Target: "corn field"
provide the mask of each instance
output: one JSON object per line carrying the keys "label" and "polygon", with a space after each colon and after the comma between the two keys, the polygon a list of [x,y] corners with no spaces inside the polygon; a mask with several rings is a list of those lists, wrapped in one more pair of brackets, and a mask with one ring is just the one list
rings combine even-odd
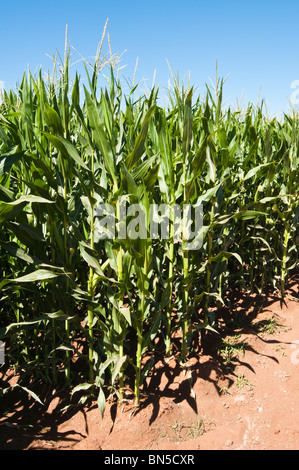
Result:
{"label": "corn field", "polygon": [[[193,336],[209,329],[217,332],[217,308],[226,303],[227,292],[235,288],[251,294],[271,288],[283,298],[289,275],[299,265],[299,191],[299,120],[296,112],[285,115],[282,121],[268,118],[263,110],[263,104],[236,111],[223,105],[223,80],[216,79],[215,91],[208,86],[203,97],[197,95],[193,87],[182,85],[175,79],[166,104],[160,107],[158,86],[137,95],[139,88],[135,84],[126,94],[112,64],[106,86],[98,86],[99,69],[97,60],[90,72],[87,66],[84,83],[78,74],[70,80],[70,55],[67,49],[63,65],[50,76],[24,74],[17,91],[5,91],[0,106],[0,338],[6,345],[6,367],[14,368],[16,372],[58,387],[70,388],[73,393],[80,392],[96,394],[100,411],[104,413],[106,397],[114,393],[121,403],[130,392],[139,407],[145,377],[151,373],[156,352],[156,339],[162,337],[165,357],[173,354],[173,336],[180,334],[180,363],[187,361]],[[174,223],[171,217],[168,239],[149,237],[149,216],[151,204],[203,206],[202,246],[197,250],[187,250],[184,240],[179,244],[174,237]],[[141,203],[145,209],[147,237],[141,238],[100,238],[98,228],[98,207],[106,203],[115,208],[115,226],[121,222],[119,198],[128,204]]]}

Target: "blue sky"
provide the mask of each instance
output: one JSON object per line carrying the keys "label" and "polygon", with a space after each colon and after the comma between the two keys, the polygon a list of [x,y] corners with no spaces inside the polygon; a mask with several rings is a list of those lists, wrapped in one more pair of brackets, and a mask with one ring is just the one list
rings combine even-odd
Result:
{"label": "blue sky", "polygon": [[[225,87],[225,97],[232,106],[243,96],[242,104],[264,98],[272,115],[290,109],[288,100],[299,87],[295,82],[299,77],[299,36],[298,32],[299,0],[276,1],[263,0],[244,3],[233,0],[208,2],[200,0],[154,0],[144,3],[139,1],[99,0],[82,1],[74,0],[53,0],[49,2],[32,0],[7,2],[3,0],[1,6],[0,53],[0,82],[4,82],[5,88],[14,87],[28,66],[32,72],[41,66],[44,72],[52,69],[52,62],[48,56],[57,50],[63,55],[65,30],[67,23],[69,42],[86,58],[95,56],[107,17],[112,49],[114,53],[127,51],[123,54],[121,64],[126,66],[120,73],[132,79],[137,57],[139,58],[136,80],[148,79],[145,83],[150,87],[156,69],[156,84],[160,84],[161,94],[171,75],[167,63],[167,59],[173,72],[186,82],[188,74],[198,93],[203,94],[209,79],[215,80],[215,68],[217,59],[219,77],[225,77],[229,74]],[[71,60],[75,61],[80,57],[73,51]],[[109,50],[105,41],[104,52]]]}

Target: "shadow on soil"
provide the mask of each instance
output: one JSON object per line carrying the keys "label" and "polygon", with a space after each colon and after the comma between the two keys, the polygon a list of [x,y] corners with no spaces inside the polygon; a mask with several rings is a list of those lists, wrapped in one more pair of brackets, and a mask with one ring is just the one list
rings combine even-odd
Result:
{"label": "shadow on soil", "polygon": [[[43,406],[28,396],[26,392],[19,388],[9,391],[5,397],[1,399],[0,410],[0,417],[2,418],[8,412],[10,417],[0,421],[0,450],[21,450],[27,448],[33,440],[39,439],[53,441],[61,441],[73,443],[86,437],[88,433],[87,420],[84,434],[75,431],[59,432],[59,425],[68,420],[75,414],[81,412],[87,418],[83,406],[77,406],[71,407],[66,411],[61,411],[70,404],[71,398],[70,393],[64,390],[56,391],[49,387],[38,383],[33,384],[28,384],[28,388],[32,391],[37,394],[43,404]],[[56,404],[55,409],[51,409],[51,404],[55,400]],[[4,382],[0,380],[0,388],[5,388]]]}
{"label": "shadow on soil", "polygon": [[[135,415],[151,405],[153,410],[150,419],[150,425],[154,423],[159,414],[161,399],[165,398],[175,404],[186,401],[192,410],[197,413],[197,406],[196,399],[192,391],[194,386],[199,379],[212,383],[220,396],[222,383],[228,388],[235,382],[234,368],[238,365],[246,366],[254,373],[252,366],[242,360],[242,354],[232,357],[229,365],[217,350],[217,339],[221,337],[222,341],[235,335],[257,335],[260,341],[282,344],[268,335],[261,335],[262,328],[266,328],[267,321],[253,322],[261,311],[266,312],[279,298],[273,295],[270,291],[262,295],[250,295],[239,291],[229,293],[227,307],[220,309],[217,313],[219,335],[209,331],[194,338],[188,365],[183,367],[179,362],[180,337],[174,339],[174,356],[169,359],[162,356],[162,346],[157,345],[157,351],[161,350],[155,357],[155,362],[143,388],[141,404]],[[0,450],[17,450],[26,449],[36,439],[47,441],[64,442],[66,448],[88,436],[88,427],[86,412],[95,406],[94,401],[81,406],[73,400],[69,391],[63,390],[54,391],[51,386],[39,383],[32,384],[22,384],[38,395],[44,405],[40,405],[23,390],[19,388],[15,388],[2,397],[0,403]],[[83,413],[85,421],[85,433],[74,430],[63,432],[59,431],[59,426],[71,418],[77,413]],[[287,294],[298,301],[299,297],[298,283],[298,275],[290,279]],[[116,402],[110,406],[110,415],[112,422],[110,433],[112,432],[119,408]],[[8,387],[11,376],[0,376],[0,391]],[[260,354],[253,347],[248,345],[245,339],[245,349],[253,353]],[[205,363],[200,363],[199,358],[205,355]],[[275,357],[268,356],[274,361],[279,362]],[[275,320],[279,326],[279,316]],[[72,401],[74,406],[68,407]]]}

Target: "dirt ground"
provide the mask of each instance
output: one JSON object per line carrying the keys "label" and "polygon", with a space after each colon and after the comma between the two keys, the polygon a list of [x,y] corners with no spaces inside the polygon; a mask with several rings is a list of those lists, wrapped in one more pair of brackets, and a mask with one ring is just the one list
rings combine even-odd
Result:
{"label": "dirt ground", "polygon": [[96,403],[64,409],[70,399],[62,392],[49,392],[44,407],[38,404],[24,392],[16,389],[1,399],[0,432],[0,449],[101,450],[299,450],[299,278],[292,280],[283,306],[275,295],[256,296],[234,299],[234,319],[238,315],[240,327],[230,331],[228,318],[224,318],[219,327],[223,339],[222,348],[215,349],[215,333],[210,332],[201,338],[197,353],[190,358],[185,368],[181,367],[176,357],[158,360],[143,391],[141,408],[136,412],[130,400],[126,405],[121,406],[112,401],[108,403],[103,420]]}

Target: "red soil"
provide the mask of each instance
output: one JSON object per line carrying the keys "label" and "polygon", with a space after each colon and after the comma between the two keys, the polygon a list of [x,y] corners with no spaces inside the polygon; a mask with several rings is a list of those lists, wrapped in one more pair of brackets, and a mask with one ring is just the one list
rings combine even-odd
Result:
{"label": "red soil", "polygon": [[64,392],[48,392],[46,405],[42,407],[20,390],[15,390],[1,399],[1,411],[10,410],[0,418],[0,449],[62,449],[77,450],[82,449],[125,450],[218,450],[222,449],[271,450],[299,449],[299,290],[298,279],[291,284],[283,306],[275,296],[251,297],[251,303],[239,301],[238,310],[244,317],[252,319],[251,327],[245,326],[234,331],[224,328],[221,334],[227,340],[239,333],[238,341],[244,341],[245,350],[232,358],[231,368],[213,347],[215,343],[215,334],[210,332],[202,338],[197,354],[190,358],[184,371],[175,357],[159,360],[147,380],[147,386],[143,391],[141,407],[136,412],[131,402],[121,407],[112,401],[108,403],[103,420],[95,403],[62,410],[70,401]]}

